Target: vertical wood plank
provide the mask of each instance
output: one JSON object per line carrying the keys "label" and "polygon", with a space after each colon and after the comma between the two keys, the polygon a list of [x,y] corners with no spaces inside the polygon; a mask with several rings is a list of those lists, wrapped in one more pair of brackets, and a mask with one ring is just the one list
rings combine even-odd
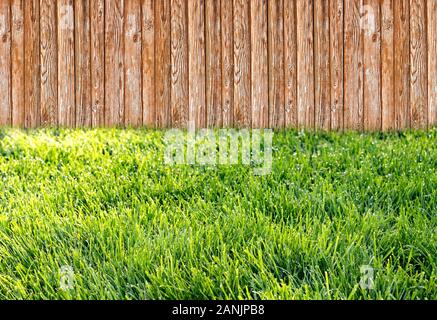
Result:
{"label": "vertical wood plank", "polygon": [[124,29],[123,17],[124,7],[124,0],[106,0],[105,7],[105,20],[106,22],[105,37],[106,52],[105,57],[105,124],[108,126],[118,126],[124,124]]}
{"label": "vertical wood plank", "polygon": [[63,0],[58,2],[57,12],[58,14],[58,92],[59,114],[59,125],[64,127],[68,126],[71,127],[75,125],[75,70],[74,47],[74,8],[72,0]]}
{"label": "vertical wood plank", "polygon": [[427,115],[428,111],[427,104],[427,81],[428,77],[427,70],[427,55],[426,12],[426,0],[410,0],[410,43],[411,85],[411,127],[415,129],[423,128],[427,128]]}
{"label": "vertical wood plank", "polygon": [[99,127],[104,125],[104,107],[105,93],[104,89],[105,83],[105,69],[104,65],[105,53],[105,44],[104,33],[105,35],[104,17],[105,7],[104,0],[90,0],[91,7],[90,9],[91,15],[91,92],[92,119],[91,123],[93,127]]}
{"label": "vertical wood plank", "polygon": [[221,0],[206,0],[205,7],[206,12],[205,13],[206,20],[205,20],[206,60],[206,127],[221,126],[222,124],[222,110],[221,87],[222,80],[221,79],[221,23],[220,19],[221,13]]}
{"label": "vertical wood plank", "polygon": [[296,26],[297,22],[296,1],[285,0],[284,3],[284,48],[285,88],[285,126],[290,127],[297,128],[298,124],[297,103],[297,30]]}
{"label": "vertical wood plank", "polygon": [[284,25],[283,27],[284,7],[283,0],[270,0],[268,4],[268,30],[269,34],[268,38],[269,58],[269,127],[282,128],[285,124],[285,107],[284,58]]}
{"label": "vertical wood plank", "polygon": [[394,62],[395,66],[394,73],[394,97],[395,113],[396,129],[405,129],[410,127],[410,11],[409,0],[397,0],[394,10]]}
{"label": "vertical wood plank", "polygon": [[155,48],[156,58],[155,70],[156,90],[155,94],[156,112],[156,122],[157,126],[162,128],[170,126],[171,120],[170,116],[171,86],[171,41],[170,37],[171,33],[170,18],[170,0],[162,0],[158,1],[155,1],[155,41],[156,39]]}
{"label": "vertical wood plank", "polygon": [[233,1],[229,0],[221,1],[221,20],[222,34],[221,39],[222,61],[222,100],[223,106],[222,119],[224,128],[233,125],[233,109],[234,103],[233,99],[234,93],[233,89],[234,85],[233,77],[234,75],[234,52],[233,41],[234,37],[233,24]]}
{"label": "vertical wood plank", "polygon": [[343,119],[344,113],[343,114],[344,104],[343,106],[344,88],[344,28],[344,0],[330,0],[330,56],[331,54],[330,63],[330,84],[331,88],[330,90],[331,112],[331,130],[342,130],[344,127]]}
{"label": "vertical wood plank", "polygon": [[156,115],[155,108],[155,35],[154,20],[154,0],[142,0],[142,96],[143,118],[143,125],[150,127],[154,127]]}
{"label": "vertical wood plank", "polygon": [[24,6],[25,10],[25,93],[25,126],[32,128],[39,126],[40,122],[40,39],[40,11],[39,0],[28,0]]}
{"label": "vertical wood plank", "polygon": [[11,76],[12,78],[12,125],[15,127],[24,127],[25,123],[24,88],[24,17],[24,0],[12,0],[11,6],[12,18],[12,39],[11,48],[12,64],[11,68],[12,72]]}
{"label": "vertical wood plank", "polygon": [[90,0],[75,0],[74,10],[75,26],[75,77],[76,114],[75,118],[76,122],[76,127],[90,127],[92,118],[91,99],[91,40],[90,17]]}
{"label": "vertical wood plank", "polygon": [[381,130],[381,81],[381,55],[380,12],[379,0],[364,0],[363,5],[363,9],[361,13],[361,17],[363,37],[364,55],[363,59],[364,63],[364,128],[367,130]]}
{"label": "vertical wood plank", "polygon": [[188,39],[187,2],[184,0],[172,0],[171,5],[172,14],[171,29],[171,68],[171,109],[172,127],[186,127],[188,122]]}
{"label": "vertical wood plank", "polygon": [[437,1],[428,1],[427,8],[428,14],[427,18],[428,26],[428,99],[429,117],[428,121],[430,126],[437,126]]}
{"label": "vertical wood plank", "polygon": [[11,96],[11,68],[10,70],[11,62],[11,28],[10,5],[9,0],[2,0],[0,3],[0,126],[10,126],[11,124],[12,109]]}
{"label": "vertical wood plank", "polygon": [[124,36],[125,50],[124,57],[125,73],[124,77],[125,87],[125,98],[124,102],[125,108],[125,125],[137,127],[142,125],[142,110],[141,93],[142,87],[141,80],[142,76],[141,71],[142,58],[141,33],[141,5],[140,0],[129,0],[125,2],[124,13]]}
{"label": "vertical wood plank", "polygon": [[189,122],[195,124],[197,128],[201,128],[205,127],[206,122],[205,115],[206,117],[205,67],[205,30],[204,17],[205,11],[204,0],[188,0],[188,19],[189,41]]}
{"label": "vertical wood plank", "polygon": [[297,0],[297,55],[298,77],[298,85],[297,89],[298,95],[298,123],[299,127],[304,127],[309,129],[314,128],[315,121],[314,104],[314,59],[313,20],[313,10],[314,0]]}
{"label": "vertical wood plank", "polygon": [[381,51],[381,87],[382,123],[382,130],[390,130],[395,129],[395,125],[394,84],[394,47],[394,4],[394,0],[383,0],[381,4]]}
{"label": "vertical wood plank", "polygon": [[362,7],[362,0],[349,0],[344,2],[344,17],[345,23],[344,46],[344,126],[349,129],[359,130],[363,130],[364,121],[363,120],[363,43],[361,35],[361,20],[360,11]]}
{"label": "vertical wood plank", "polygon": [[268,41],[267,37],[268,29],[268,25],[267,21],[268,15],[268,5],[266,0],[253,0],[251,3],[251,54],[251,78],[252,110],[252,128],[266,128],[268,125],[268,93]]}
{"label": "vertical wood plank", "polygon": [[330,25],[329,12],[330,14],[329,0],[315,0],[314,15],[314,57],[315,63],[314,67],[315,73],[315,128],[318,129],[329,130],[331,125],[330,103],[330,36],[329,29]]}
{"label": "vertical wood plank", "polygon": [[57,78],[57,47],[56,4],[56,0],[41,0],[40,4],[41,6],[41,70],[41,124],[44,126],[54,126],[58,124]]}
{"label": "vertical wood plank", "polygon": [[250,49],[250,31],[249,27],[250,5],[250,0],[234,0],[234,125],[237,127],[251,127],[251,103],[250,99],[251,95],[250,82],[250,67],[251,63],[250,60],[251,56]]}

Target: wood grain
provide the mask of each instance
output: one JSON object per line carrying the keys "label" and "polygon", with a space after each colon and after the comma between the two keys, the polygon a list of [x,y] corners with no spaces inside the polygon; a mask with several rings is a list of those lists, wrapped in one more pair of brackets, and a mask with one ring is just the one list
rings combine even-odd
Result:
{"label": "wood grain", "polygon": [[344,0],[330,0],[330,80],[331,126],[331,130],[342,130],[344,127],[344,52]]}
{"label": "wood grain", "polygon": [[171,33],[171,109],[172,127],[187,127],[188,121],[188,28],[187,21],[188,15],[187,8],[187,2],[184,0],[172,0],[171,5],[172,10]]}
{"label": "wood grain", "polygon": [[189,65],[189,118],[190,126],[194,124],[198,128],[204,128],[206,124],[206,112],[205,61],[205,39],[204,35],[205,23],[204,19],[205,15],[205,5],[204,0],[188,0],[188,13]]}
{"label": "wood grain", "polygon": [[41,52],[41,125],[46,126],[56,126],[58,123],[58,108],[57,91],[58,87],[57,80],[57,47],[56,0],[41,0],[41,33],[41,44],[40,48]]}
{"label": "wood grain", "polygon": [[380,13],[379,0],[364,0],[361,15],[361,19],[362,25],[364,54],[363,58],[364,64],[364,127],[365,130],[381,130],[381,117],[382,113],[381,108],[381,50]]}
{"label": "wood grain", "polygon": [[250,14],[250,0],[234,0],[234,114],[233,118],[235,127],[251,127],[251,91],[250,80],[251,76],[250,69],[251,64],[249,20]]}
{"label": "wood grain", "polygon": [[395,113],[396,129],[405,129],[410,127],[410,43],[410,11],[409,0],[397,0],[397,4],[394,8],[394,65],[394,95]]}
{"label": "wood grain", "polygon": [[40,84],[41,78],[40,73],[41,69],[40,56],[40,11],[39,0],[29,0],[24,7],[25,9],[25,84],[24,92],[25,104],[25,126],[29,128],[34,128],[40,126],[40,108],[41,88]]}
{"label": "wood grain", "polygon": [[360,12],[362,5],[361,0],[345,1],[344,14],[345,25],[344,42],[344,126],[349,129],[363,130],[364,123],[363,118],[363,100],[364,96],[363,91],[363,45],[360,22]]}
{"label": "wood grain", "polygon": [[331,124],[330,104],[331,106],[330,95],[330,31],[329,12],[330,14],[329,0],[315,0],[314,7],[314,59],[315,81],[314,85],[315,89],[315,128],[317,129],[330,130]]}
{"label": "wood grain", "polygon": [[12,92],[11,96],[12,102],[12,126],[17,127],[24,127],[25,123],[25,117],[24,94],[25,90],[24,85],[25,80],[24,59],[24,13],[24,0],[12,0],[11,5],[12,20],[11,51],[12,62],[11,71],[11,78]]}
{"label": "wood grain", "polygon": [[105,22],[106,20],[105,37],[106,50],[105,57],[105,124],[108,126],[119,126],[124,124],[124,37],[124,24],[123,20],[124,4],[124,0],[106,0],[105,5]]}
{"label": "wood grain", "polygon": [[222,123],[223,127],[228,127],[233,124],[234,92],[234,52],[233,41],[234,37],[233,20],[233,1],[229,0],[221,1],[221,29],[222,34],[221,39],[222,63],[222,76],[221,74],[222,82],[222,101],[223,105],[222,114]]}
{"label": "wood grain", "polygon": [[124,64],[125,68],[124,72],[125,94],[124,100],[125,110],[125,125],[131,127],[137,127],[141,125],[143,121],[142,118],[143,114],[142,109],[141,95],[142,85],[142,76],[141,72],[142,60],[141,30],[142,26],[141,19],[141,4],[140,0],[129,0],[125,2],[124,13],[124,42],[125,46],[124,59]]}
{"label": "wood grain", "polygon": [[105,11],[105,0],[91,0],[91,5],[90,9],[91,15],[91,98],[92,118],[91,123],[93,127],[99,127],[104,126],[105,86],[105,19],[104,15]]}
{"label": "wood grain", "polygon": [[2,0],[0,3],[0,126],[10,126],[11,124],[12,111],[11,94],[11,26],[10,5],[9,0]]}
{"label": "wood grain", "polygon": [[74,9],[72,0],[63,0],[58,2],[57,10],[58,20],[58,92],[59,114],[59,125],[65,127],[71,127],[75,126],[75,70],[74,47]]}
{"label": "wood grain", "polygon": [[222,82],[221,77],[221,6],[221,0],[206,0],[205,7],[205,20],[206,62],[206,127],[217,127],[222,125],[222,107],[221,86]]}
{"label": "wood grain", "polygon": [[395,115],[395,107],[394,100],[395,102],[394,79],[394,61],[395,57],[394,44],[394,0],[383,0],[381,4],[381,63],[381,96],[382,118],[382,130],[392,130],[396,128]]}
{"label": "wood grain", "polygon": [[77,127],[90,127],[92,118],[91,83],[91,39],[90,16],[90,1],[94,0],[75,0],[74,12],[75,22],[75,84],[76,106],[76,116],[75,118]]}
{"label": "wood grain", "polygon": [[429,116],[428,120],[429,126],[437,126],[437,1],[428,1],[427,8],[428,37],[428,98]]}
{"label": "wood grain", "polygon": [[297,0],[297,69],[298,79],[299,79],[297,88],[298,96],[298,126],[301,128],[314,128],[315,122],[315,118],[314,105],[315,101],[314,90],[314,61],[313,16],[314,0]]}
{"label": "wood grain", "polygon": [[268,60],[268,5],[266,0],[255,0],[251,2],[251,15],[250,19],[251,23],[251,82],[252,118],[252,128],[264,128],[268,127],[268,119],[269,89]]}
{"label": "wood grain", "polygon": [[284,26],[283,22],[284,14],[284,0],[270,0],[268,4],[268,38],[269,74],[269,126],[271,127],[280,128],[285,126],[285,85],[284,81],[285,77],[284,66]]}
{"label": "wood grain", "polygon": [[297,128],[298,126],[297,91],[297,30],[296,26],[297,22],[296,1],[288,1],[284,1],[284,62],[285,76],[284,80],[285,84],[285,126],[290,127]]}
{"label": "wood grain", "polygon": [[156,125],[162,128],[170,127],[171,119],[170,109],[171,93],[171,43],[170,34],[171,36],[170,15],[170,0],[161,0],[159,1],[155,1],[155,42],[155,85]]}
{"label": "wood grain", "polygon": [[411,102],[411,127],[417,129],[427,127],[427,118],[428,108],[427,93],[428,89],[427,82],[428,77],[427,66],[428,59],[427,54],[426,0],[410,0],[410,63],[411,67],[410,72],[411,76],[410,81],[411,89],[410,94]]}
{"label": "wood grain", "polygon": [[155,124],[156,113],[155,98],[155,33],[154,20],[155,22],[154,13],[154,0],[142,0],[142,97],[143,119],[143,124],[147,127],[153,127]]}

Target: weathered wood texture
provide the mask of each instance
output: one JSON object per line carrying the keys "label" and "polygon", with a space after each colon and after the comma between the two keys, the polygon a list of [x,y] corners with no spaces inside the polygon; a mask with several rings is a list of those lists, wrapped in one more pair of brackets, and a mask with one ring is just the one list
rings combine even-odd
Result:
{"label": "weathered wood texture", "polygon": [[1,0],[0,5],[0,126],[32,127],[45,126],[84,127],[116,126],[127,127],[225,127],[282,128],[286,127],[325,130],[394,130],[410,128],[427,128],[437,125],[437,0]]}

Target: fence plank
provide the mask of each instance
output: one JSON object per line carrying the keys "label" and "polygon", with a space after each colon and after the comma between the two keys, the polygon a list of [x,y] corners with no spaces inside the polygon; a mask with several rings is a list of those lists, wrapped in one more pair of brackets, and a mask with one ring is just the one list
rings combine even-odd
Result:
{"label": "fence plank", "polygon": [[250,5],[250,0],[234,0],[234,125],[238,127],[250,127],[251,125],[250,76],[250,59],[251,55],[250,50],[250,31],[249,27]]}
{"label": "fence plank", "polygon": [[189,54],[189,117],[190,125],[194,124],[198,128],[204,128],[206,123],[206,118],[205,65],[205,47],[204,30],[205,26],[204,21],[205,8],[204,4],[204,0],[189,0],[188,5]]}
{"label": "fence plank", "polygon": [[162,0],[160,1],[155,1],[155,50],[156,54],[155,59],[155,86],[156,120],[156,125],[160,127],[168,127],[171,122],[170,108],[171,80],[171,70],[170,66],[171,62],[171,41],[170,37],[171,33],[170,18],[170,0]]}
{"label": "fence plank", "polygon": [[344,114],[344,68],[344,4],[343,0],[330,0],[330,78],[331,87],[330,91],[331,113],[331,130],[340,130],[344,128],[343,118]]}
{"label": "fence plank", "polygon": [[313,17],[314,0],[297,0],[297,50],[298,82],[298,127],[313,128],[315,124],[314,103],[314,58]]}
{"label": "fence plank", "polygon": [[57,89],[57,47],[56,4],[56,0],[41,0],[40,5],[41,3],[41,48],[40,46],[41,53],[41,124],[44,126],[53,126],[58,124],[58,112]]}
{"label": "fence plank", "polygon": [[24,88],[24,79],[25,75],[24,68],[24,0],[12,0],[11,5],[12,18],[11,53],[12,59],[11,74],[12,96],[11,94],[12,104],[12,125],[15,127],[23,127],[25,123]]}
{"label": "fence plank", "polygon": [[427,128],[427,76],[427,46],[426,23],[426,4],[425,0],[410,0],[410,43],[411,85],[411,128]]}
{"label": "fence plank", "polygon": [[222,61],[222,101],[223,105],[222,116],[223,123],[221,124],[225,127],[231,126],[233,123],[233,111],[234,103],[233,99],[234,91],[233,92],[234,84],[233,80],[234,72],[234,54],[233,41],[234,37],[233,32],[233,1],[229,0],[221,1],[221,19],[222,35],[221,39]]}
{"label": "fence plank", "polygon": [[123,24],[124,0],[106,0],[105,7],[105,19],[106,23],[105,34],[106,51],[105,56],[105,124],[108,126],[118,126],[124,124],[124,35]]}
{"label": "fence plank", "polygon": [[99,127],[104,125],[104,116],[105,94],[104,88],[105,86],[105,61],[104,63],[105,56],[104,52],[105,45],[104,40],[105,28],[104,24],[105,18],[104,16],[105,8],[104,0],[91,0],[91,45],[91,95],[92,117],[91,123],[93,127]]}
{"label": "fence plank", "polygon": [[297,46],[297,30],[296,26],[297,22],[296,1],[288,1],[284,1],[284,58],[285,80],[284,78],[285,86],[285,127],[292,127],[296,128],[298,126],[297,93],[297,54],[296,50]]}
{"label": "fence plank", "polygon": [[251,3],[251,15],[250,19],[251,23],[251,83],[252,117],[252,127],[257,128],[266,128],[268,125],[268,108],[269,100],[268,96],[269,92],[268,77],[268,42],[267,38],[268,28],[267,20],[268,16],[268,5],[266,0],[253,0]]}
{"label": "fence plank", "polygon": [[25,125],[32,128],[37,127],[40,123],[40,22],[40,11],[39,0],[29,0],[25,6],[25,69]]}
{"label": "fence plank", "polygon": [[74,21],[73,0],[63,0],[58,3],[57,11],[58,15],[58,45],[58,91],[59,113],[59,124],[62,126],[75,126],[75,70],[74,47]]}
{"label": "fence plank", "polygon": [[329,4],[329,0],[316,0],[314,6],[314,57],[315,63],[314,67],[315,73],[315,128],[320,129],[329,130],[331,125],[330,103],[330,69],[329,65],[330,53],[329,13],[330,11]]}
{"label": "fence plank", "polygon": [[390,130],[395,129],[395,119],[394,90],[394,9],[394,4],[393,0],[383,0],[381,4],[381,51],[381,95],[382,117],[382,130]]}
{"label": "fence plank", "polygon": [[125,125],[136,127],[142,125],[142,111],[141,92],[142,88],[141,79],[142,76],[141,71],[142,58],[141,47],[141,5],[140,0],[129,0],[125,2],[124,13],[124,41],[125,45],[124,62],[125,68],[124,72],[125,92],[124,102],[125,108]]}
{"label": "fence plank", "polygon": [[206,0],[205,7],[205,20],[206,62],[206,127],[222,126],[222,119],[221,79],[221,23],[220,19],[221,13],[221,0]]}
{"label": "fence plank", "polygon": [[75,118],[77,127],[90,127],[92,118],[91,101],[91,40],[90,17],[90,0],[75,0],[74,12],[75,24],[75,79],[76,111],[76,116]]}
{"label": "fence plank", "polygon": [[360,11],[362,7],[362,0],[345,1],[344,14],[345,23],[344,54],[344,115],[345,127],[350,129],[361,130],[363,129],[363,55],[363,44],[361,34],[361,30]]}
{"label": "fence plank", "polygon": [[380,11],[379,0],[364,0],[361,14],[361,18],[363,37],[364,54],[363,58],[364,64],[364,127],[367,130],[381,130],[381,71],[381,53],[380,16]]}
{"label": "fence plank", "polygon": [[428,95],[429,117],[428,121],[430,126],[437,126],[437,1],[432,1],[427,4],[428,17],[427,15],[428,29]]}
{"label": "fence plank", "polygon": [[285,107],[284,58],[284,25],[283,27],[284,7],[283,0],[270,0],[268,4],[268,28],[269,34],[268,38],[269,56],[269,126],[279,128],[284,127],[285,113]]}
{"label": "fence plank", "polygon": [[172,127],[186,127],[188,122],[188,41],[187,18],[187,2],[184,0],[172,0],[171,7],[172,7],[171,36],[171,55],[172,59],[171,64],[172,69],[171,102],[171,107]]}
{"label": "fence plank", "polygon": [[142,0],[142,97],[143,119],[143,125],[150,127],[155,125],[156,112],[155,99],[155,35],[154,20],[155,22],[154,13],[154,0]]}
{"label": "fence plank", "polygon": [[10,5],[9,0],[2,0],[0,3],[0,126],[11,126],[11,120],[12,111],[11,104],[11,74],[10,70],[11,62],[11,28]]}
{"label": "fence plank", "polygon": [[395,66],[394,73],[394,77],[395,81],[394,86],[394,95],[395,113],[396,129],[404,129],[410,127],[410,20],[409,18],[410,12],[409,0],[397,0],[397,4],[394,8],[394,62]]}

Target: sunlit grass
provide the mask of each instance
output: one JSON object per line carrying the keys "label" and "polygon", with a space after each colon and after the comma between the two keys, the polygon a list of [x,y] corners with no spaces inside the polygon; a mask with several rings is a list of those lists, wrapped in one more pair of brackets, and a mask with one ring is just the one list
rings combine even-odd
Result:
{"label": "sunlit grass", "polygon": [[[308,299],[437,299],[437,131],[383,134],[278,132],[274,135],[273,174],[262,177],[253,175],[252,168],[243,166],[213,167],[167,166],[163,164],[163,133],[158,131],[132,130],[43,130],[26,132],[10,129],[0,132],[0,298],[39,299]],[[361,265],[370,265],[375,269],[374,290],[365,290],[360,287]],[[73,289],[60,290],[60,270],[61,266],[71,266],[75,272]]]}

